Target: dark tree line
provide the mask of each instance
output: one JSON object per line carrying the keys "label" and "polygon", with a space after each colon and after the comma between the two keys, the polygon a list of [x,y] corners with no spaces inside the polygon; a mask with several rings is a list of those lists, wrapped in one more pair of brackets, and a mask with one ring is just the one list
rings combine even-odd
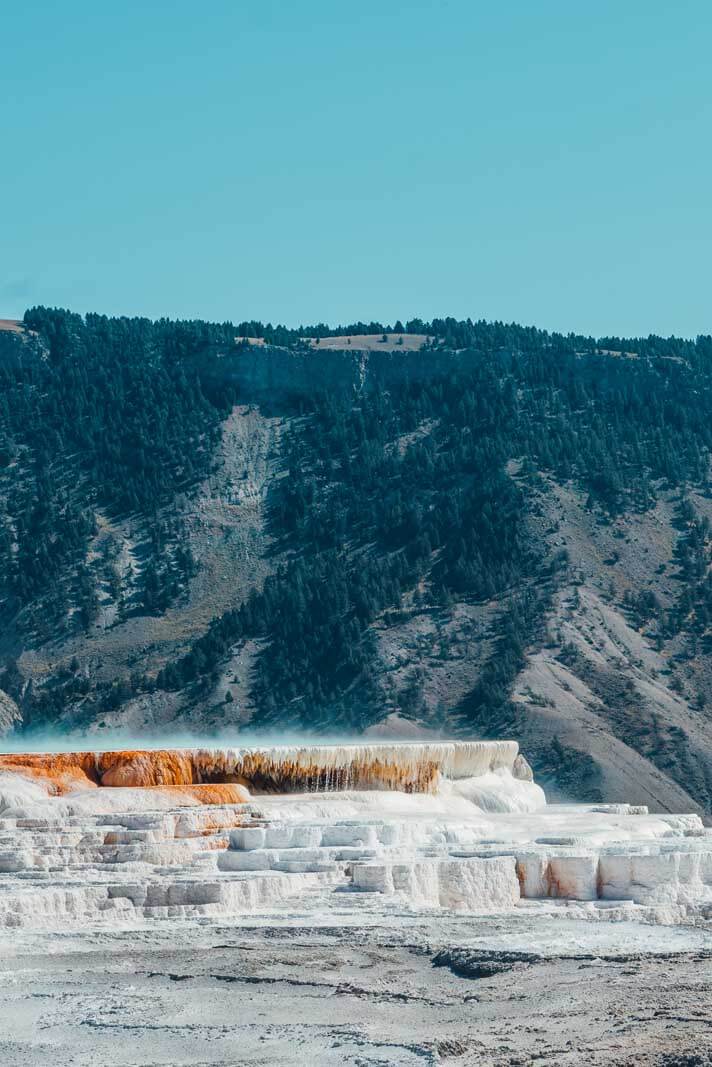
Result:
{"label": "dark tree line", "polygon": [[222,417],[229,408],[231,396],[207,396],[190,358],[218,340],[234,340],[234,329],[197,322],[177,323],[139,319],[118,319],[37,308],[27,311],[24,325],[38,336],[27,346],[35,355],[0,371],[0,617],[6,623],[24,608],[34,604],[34,618],[28,620],[29,628],[46,628],[64,617],[68,604],[79,604],[78,618],[87,626],[96,614],[96,576],[89,573],[84,560],[89,540],[95,532],[94,508],[102,508],[111,516],[138,515],[144,522],[151,549],[138,606],[150,611],[164,608],[189,576],[192,565],[181,550],[162,551],[159,511],[173,502],[176,493],[193,485],[209,468]]}
{"label": "dark tree line", "polygon": [[[4,511],[0,518],[0,561],[4,620],[30,605],[41,605],[42,620],[59,619],[73,603],[79,625],[90,626],[98,610],[97,588],[118,585],[113,558],[86,559],[96,509],[141,520],[143,560],[133,610],[160,613],[177,597],[196,568],[171,509],[177,493],[189,491],[209,470],[222,419],[236,398],[230,386],[220,383],[218,353],[250,336],[274,345],[299,346],[303,337],[401,331],[428,335],[433,345],[469,352],[441,377],[366,390],[360,395],[320,392],[304,398],[286,446],[287,477],[275,481],[269,503],[271,533],[288,561],[243,605],[213,621],[205,635],[155,678],[121,678],[100,700],[109,708],[143,687],[209,689],[232,650],[249,637],[262,641],[253,688],[261,722],[361,727],[373,718],[379,702],[373,626],[407,602],[436,611],[454,598],[482,601],[518,594],[502,618],[498,649],[477,690],[461,708],[461,717],[485,729],[486,709],[499,708],[504,717],[509,686],[544,603],[540,598],[551,578],[551,563],[531,536],[528,518],[532,489],[543,475],[576,482],[588,495],[589,506],[609,514],[650,507],[660,483],[678,486],[706,481],[712,432],[712,339],[593,339],[512,325],[447,319],[291,329],[258,323],[222,324],[116,319],[35,308],[24,319],[37,336],[38,358],[6,366],[0,394],[0,482]],[[690,530],[682,564],[696,574],[692,605],[680,604],[681,615],[705,621],[708,599],[700,556],[707,533]],[[60,706],[62,686],[86,685],[74,676],[63,681],[45,714]],[[656,606],[642,602],[635,609],[650,615]]]}

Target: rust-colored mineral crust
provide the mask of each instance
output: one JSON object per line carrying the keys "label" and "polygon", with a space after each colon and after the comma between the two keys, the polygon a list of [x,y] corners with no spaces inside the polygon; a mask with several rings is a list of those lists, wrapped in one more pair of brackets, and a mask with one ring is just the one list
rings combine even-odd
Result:
{"label": "rust-colored mineral crust", "polygon": [[441,775],[452,779],[476,777],[502,768],[521,774],[516,741],[489,742],[361,744],[204,749],[125,750],[121,751],[0,755],[0,771],[9,770],[43,782],[51,794],[58,795],[89,787],[181,788],[201,803],[233,803],[245,801],[251,793],[327,792],[351,790],[395,790],[408,793],[435,793]]}
{"label": "rust-colored mineral crust", "polygon": [[0,754],[0,771],[9,771],[37,780],[46,786],[50,795],[63,795],[75,790],[96,787],[99,783],[97,779],[94,753],[85,752],[74,753]]}
{"label": "rust-colored mineral crust", "polygon": [[105,752],[97,755],[97,766],[101,785],[115,787],[129,786],[136,787],[167,786],[182,786],[196,783],[191,753],[179,750],[137,751]]}
{"label": "rust-colored mineral crust", "polygon": [[158,786],[152,786],[147,788],[158,789],[165,794],[173,794],[179,796],[188,796],[201,804],[210,805],[227,805],[248,803],[251,799],[249,790],[241,785],[224,783],[226,784],[209,784]]}

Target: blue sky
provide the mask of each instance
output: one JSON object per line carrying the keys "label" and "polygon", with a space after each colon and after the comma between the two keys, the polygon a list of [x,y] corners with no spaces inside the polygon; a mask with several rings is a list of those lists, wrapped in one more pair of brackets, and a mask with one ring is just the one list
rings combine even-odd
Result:
{"label": "blue sky", "polygon": [[16,316],[34,302],[109,313],[302,322],[468,315],[599,334],[711,333],[710,260],[712,245],[712,6],[707,2],[586,2],[445,0],[441,3],[316,0],[98,4],[94,2],[28,3],[3,9],[0,73],[1,162],[0,315]]}

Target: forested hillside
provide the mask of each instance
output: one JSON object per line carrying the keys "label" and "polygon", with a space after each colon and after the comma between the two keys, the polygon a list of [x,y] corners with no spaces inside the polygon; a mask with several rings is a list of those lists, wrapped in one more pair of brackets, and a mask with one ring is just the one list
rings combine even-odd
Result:
{"label": "forested hillside", "polygon": [[552,793],[589,799],[632,799],[658,807],[712,809],[712,599],[709,468],[712,433],[712,339],[594,339],[496,323],[444,320],[289,329],[256,323],[150,322],[33,308],[19,330],[0,330],[0,722],[7,730],[184,731],[416,732],[464,736],[517,736]]}

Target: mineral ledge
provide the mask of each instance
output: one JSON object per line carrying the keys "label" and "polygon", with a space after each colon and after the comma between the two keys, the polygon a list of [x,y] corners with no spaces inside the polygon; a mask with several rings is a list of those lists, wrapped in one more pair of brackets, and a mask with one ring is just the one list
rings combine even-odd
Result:
{"label": "mineral ledge", "polygon": [[20,754],[0,755],[0,927],[59,928],[88,922],[115,925],[151,919],[233,916],[267,912],[288,898],[317,898],[325,911],[348,898],[354,909],[364,906],[484,914],[511,912],[517,909],[589,919],[640,919],[649,923],[696,925],[712,918],[712,832],[693,814],[649,814],[646,808],[627,805],[549,805],[514,741],[498,741]]}

